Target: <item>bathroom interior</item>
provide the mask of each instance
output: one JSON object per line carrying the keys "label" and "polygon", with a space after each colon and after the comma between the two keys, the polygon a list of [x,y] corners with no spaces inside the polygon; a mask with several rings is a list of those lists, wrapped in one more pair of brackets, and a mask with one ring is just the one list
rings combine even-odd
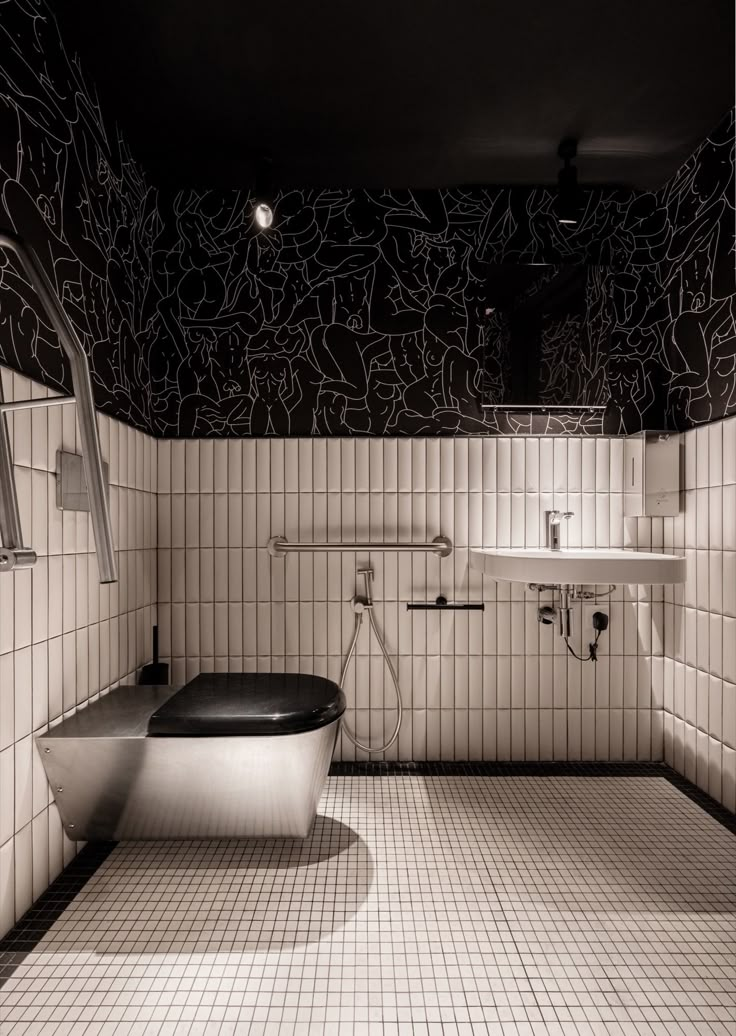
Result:
{"label": "bathroom interior", "polygon": [[736,1020],[736,236],[734,193],[734,8],[723,0],[525,3],[254,4],[68,0],[2,0],[0,25],[0,1034],[247,1036],[548,1036],[733,1036]]}

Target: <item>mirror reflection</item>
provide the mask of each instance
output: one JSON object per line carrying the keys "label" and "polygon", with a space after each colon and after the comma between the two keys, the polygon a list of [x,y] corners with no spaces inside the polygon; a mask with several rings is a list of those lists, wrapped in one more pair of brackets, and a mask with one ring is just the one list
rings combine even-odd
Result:
{"label": "mirror reflection", "polygon": [[610,348],[612,272],[609,267],[579,264],[501,264],[492,267],[489,273],[485,333],[485,408],[552,409],[605,408],[609,398],[607,367]]}

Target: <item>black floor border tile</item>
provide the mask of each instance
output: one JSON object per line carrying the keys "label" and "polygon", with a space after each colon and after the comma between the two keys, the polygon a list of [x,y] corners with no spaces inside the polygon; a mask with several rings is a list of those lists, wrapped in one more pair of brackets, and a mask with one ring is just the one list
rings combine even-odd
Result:
{"label": "black floor border tile", "polygon": [[6,935],[0,939],[0,988],[26,957],[35,948],[42,938],[108,856],[117,843],[111,842],[87,843],[83,848],[41,896]]}
{"label": "black floor border tile", "polygon": [[386,761],[333,761],[330,768],[330,776],[375,776],[390,775],[465,776],[662,776],[662,764],[657,762],[610,762],[556,761],[420,761],[416,762]]}
{"label": "black floor border tile", "polygon": [[[658,762],[490,762],[445,762],[339,761],[331,763],[330,776],[494,776],[513,776],[656,777],[665,779],[736,836],[736,817],[723,807],[719,803],[666,764]],[[116,842],[100,842],[87,844],[67,867],[9,932],[0,941],[0,988],[5,983],[97,870],[115,847]]]}
{"label": "black floor border tile", "polygon": [[736,816],[682,775],[665,764],[663,764],[664,771],[663,775],[669,782],[736,836]]}
{"label": "black floor border tile", "polygon": [[736,817],[710,796],[665,763],[642,761],[621,762],[547,761],[473,761],[469,762],[453,761],[413,762],[368,761],[333,761],[330,768],[330,776],[389,776],[404,775],[427,776],[528,776],[547,777],[551,776],[618,777],[659,777],[665,779],[731,832],[736,835]]}

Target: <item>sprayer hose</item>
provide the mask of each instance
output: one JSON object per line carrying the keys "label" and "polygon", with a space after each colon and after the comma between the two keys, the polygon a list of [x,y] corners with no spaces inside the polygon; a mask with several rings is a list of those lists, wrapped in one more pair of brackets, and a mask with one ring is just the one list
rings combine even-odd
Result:
{"label": "sprayer hose", "polygon": [[[393,732],[389,740],[383,745],[379,747],[371,747],[359,741],[348,728],[344,720],[342,728],[349,740],[357,747],[365,752],[373,754],[387,751],[394,743],[398,736],[402,720],[403,707],[397,673],[374,620],[372,608],[366,608],[369,620],[392,678],[396,696],[397,706],[397,718]],[[364,612],[356,612],[354,631],[350,646],[343,667],[340,680],[340,686],[344,690],[345,679],[352,659],[354,655],[358,638],[362,624]]]}

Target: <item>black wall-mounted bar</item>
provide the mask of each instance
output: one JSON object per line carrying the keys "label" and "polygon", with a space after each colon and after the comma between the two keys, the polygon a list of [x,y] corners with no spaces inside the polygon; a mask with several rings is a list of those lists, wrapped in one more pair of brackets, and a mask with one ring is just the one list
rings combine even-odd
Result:
{"label": "black wall-mounted bar", "polygon": [[485,606],[483,602],[450,602],[443,596],[441,595],[436,598],[435,602],[407,602],[407,610],[466,610],[483,611]]}

